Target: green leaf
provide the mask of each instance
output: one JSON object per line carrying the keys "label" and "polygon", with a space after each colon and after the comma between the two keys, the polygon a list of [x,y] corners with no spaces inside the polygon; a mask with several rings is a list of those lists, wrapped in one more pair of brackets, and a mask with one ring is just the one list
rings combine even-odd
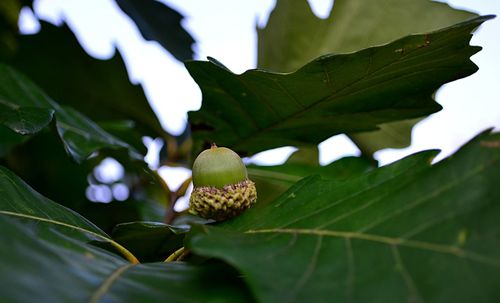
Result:
{"label": "green leaf", "polygon": [[256,183],[258,195],[258,202],[255,207],[260,207],[274,200],[302,178],[313,175],[320,175],[325,178],[331,180],[344,180],[369,171],[373,168],[370,162],[366,159],[355,157],[345,157],[326,166],[319,166],[301,163],[292,163],[288,162],[282,165],[272,166],[259,166],[251,165],[247,167],[249,178]]}
{"label": "green leaf", "polygon": [[181,263],[156,263],[133,265],[110,255],[105,251],[89,244],[60,234],[43,226],[35,227],[0,216],[0,227],[4,235],[0,240],[0,247],[3,257],[0,263],[2,290],[2,299],[13,303],[17,302],[22,303],[32,301],[34,297],[41,302],[247,302],[251,302],[251,296],[232,270],[226,266],[220,264],[205,266],[194,266]]}
{"label": "green leaf", "polygon": [[468,46],[472,30],[493,16],[484,16],[432,33],[409,36],[383,46],[366,49],[352,54],[324,56],[289,74],[280,74],[257,70],[250,70],[241,75],[234,74],[216,62],[186,62],[187,68],[202,90],[204,103],[199,111],[189,113],[194,139],[198,141],[197,146],[210,142],[229,147],[243,155],[250,154],[277,147],[290,145],[295,146],[318,143],[335,134],[374,130],[379,124],[423,116],[438,111],[441,107],[432,100],[431,94],[443,84],[474,73],[478,69],[468,58],[480,48]]}
{"label": "green leaf", "polygon": [[106,132],[92,121],[77,111],[69,107],[63,107],[57,106],[56,116],[57,120],[56,124],[58,133],[63,141],[66,150],[77,162],[81,162],[88,158],[95,151],[105,148],[110,148],[114,149],[121,148],[128,150],[131,157],[137,160],[142,160],[142,156],[138,153],[129,145]]}
{"label": "green leaf", "polygon": [[11,302],[29,302],[34,298],[42,302],[224,302],[248,302],[251,297],[245,287],[230,268],[220,263],[197,267],[181,263],[158,263],[133,265],[114,254],[95,245],[95,240],[118,244],[87,220],[75,213],[41,196],[5,168],[0,167],[0,229],[2,233],[0,240],[0,249],[2,256],[0,263],[0,283],[2,287],[2,299]]}
{"label": "green leaf", "polygon": [[181,61],[192,59],[193,53],[191,46],[195,41],[187,31],[182,27],[181,23],[184,18],[181,14],[168,6],[164,3],[159,2],[155,0],[115,0],[119,6],[136,24],[144,38],[150,41],[156,41],[168,51],[177,59]]}
{"label": "green leaf", "polygon": [[411,144],[412,128],[422,119],[418,118],[417,119],[413,119],[382,124],[378,126],[380,128],[376,131],[355,133],[356,134],[349,134],[349,138],[355,143],[364,155],[371,156],[377,151],[386,148],[405,148]]}
{"label": "green leaf", "polygon": [[381,45],[411,34],[435,31],[477,16],[476,14],[462,10],[453,9],[446,4],[427,0],[380,0],[367,2],[362,0],[337,0],[334,4],[330,13],[326,19],[322,19],[315,16],[307,1],[302,0],[293,2],[278,0],[276,6],[270,15],[266,27],[257,29],[258,35],[258,67],[281,72],[290,72],[296,70],[306,63],[322,55],[333,53],[348,53],[358,51],[372,46]]}
{"label": "green leaf", "polygon": [[43,91],[23,75],[6,65],[0,63],[0,109],[4,108],[0,114],[0,123],[20,134],[33,134],[41,130],[48,125],[54,116],[56,117],[56,128],[66,150],[77,162],[81,162],[94,152],[104,148],[121,148],[129,150],[130,156],[138,160],[143,157],[126,143],[105,132],[96,124],[80,113],[69,107],[62,107],[45,95]]}
{"label": "green leaf", "polygon": [[120,245],[109,238],[106,234],[93,224],[78,214],[42,196],[31,188],[14,174],[5,168],[0,166],[0,187],[2,194],[0,197],[0,215],[29,220],[40,223],[44,223],[53,226],[57,229],[68,230],[74,233],[80,233],[95,239],[111,243],[116,248],[128,258],[137,261],[134,256]]}
{"label": "green leaf", "polygon": [[19,107],[14,109],[6,108],[2,108],[2,105],[0,103],[0,108],[3,110],[0,113],[0,123],[9,128],[15,132],[22,135],[34,134],[40,131],[49,124],[53,117],[54,109],[31,107]]}
{"label": "green leaf", "polygon": [[183,246],[184,233],[189,230],[189,226],[179,227],[156,222],[131,222],[119,224],[115,227],[111,235],[113,239],[131,251],[140,261],[162,261],[173,252]]}
{"label": "green leaf", "polygon": [[14,54],[0,59],[14,67],[25,74],[39,86],[54,100],[63,105],[69,105],[95,121],[106,120],[134,120],[145,135],[150,135],[154,137],[162,136],[166,134],[148,103],[141,86],[131,84],[121,55],[117,50],[115,55],[107,60],[100,60],[90,57],[81,47],[78,41],[67,25],[59,27],[40,21],[41,27],[40,32],[34,35],[21,35],[17,37],[18,48]]}
{"label": "green leaf", "polygon": [[47,97],[37,86],[25,77],[13,69],[6,65],[0,63],[0,123],[17,133],[24,135],[37,133],[49,124],[53,117],[54,112],[53,107],[54,102]]}
{"label": "green leaf", "polygon": [[[163,220],[165,209],[169,204],[169,196],[165,190],[163,180],[142,161],[131,161],[126,151],[114,150],[105,150],[79,164],[69,158],[61,145],[60,140],[56,132],[43,131],[29,140],[8,151],[1,163],[10,169],[45,196],[77,212],[90,220],[106,232],[111,232],[115,225],[123,222]],[[120,183],[129,188],[129,198],[124,201],[113,201],[109,203],[95,203],[88,200],[86,193],[91,184],[107,187],[112,190],[116,183]],[[124,177],[112,183],[100,182],[95,177],[95,167],[106,157],[112,157],[124,166]],[[5,141],[0,127],[0,142]],[[10,129],[5,129],[15,135]]]}
{"label": "green leaf", "polygon": [[318,166],[320,165],[319,160],[319,149],[317,146],[313,145],[314,146],[304,146],[300,147],[294,152],[290,155],[286,161],[286,163],[299,164],[303,164],[311,166]]}
{"label": "green leaf", "polygon": [[[446,4],[427,0],[381,0],[368,2],[359,0],[338,0],[334,4],[329,16],[325,20],[316,17],[306,1],[278,1],[265,27],[257,29],[258,35],[258,67],[281,72],[293,71],[316,57],[330,53],[348,53],[376,45],[380,45],[410,34],[427,32],[439,29],[465,20],[478,15],[462,10],[453,9]],[[408,146],[411,142],[411,128],[420,120],[410,120],[379,125],[380,130],[366,133],[349,134],[351,138],[365,154],[370,155],[377,150],[385,148],[402,148]]]}
{"label": "green leaf", "polygon": [[337,182],[315,177],[304,179],[267,207],[251,209],[244,214],[218,227],[201,226],[193,230],[188,239],[189,248],[198,254],[219,258],[235,266],[243,275],[260,302],[316,302],[330,301],[341,302],[437,302],[494,302],[500,300],[500,291],[496,281],[500,280],[500,190],[498,183],[500,176],[500,134],[482,133],[450,158],[431,166],[429,162],[436,152],[423,152],[349,180]]}

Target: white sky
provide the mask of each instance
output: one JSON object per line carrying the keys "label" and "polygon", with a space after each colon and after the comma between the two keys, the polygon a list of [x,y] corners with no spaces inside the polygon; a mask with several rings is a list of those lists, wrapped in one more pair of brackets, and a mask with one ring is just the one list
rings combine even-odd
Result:
{"label": "white sky", "polygon": [[[131,80],[135,83],[142,83],[152,106],[166,130],[174,134],[182,133],[187,118],[186,111],[199,109],[201,105],[201,94],[199,88],[186,71],[182,63],[178,62],[155,42],[145,42],[132,22],[122,15],[113,0],[39,0],[34,2],[37,17],[59,25],[64,18],[71,27],[87,52],[98,58],[109,58],[114,54],[115,46],[119,48],[126,61]],[[406,149],[380,151],[375,155],[384,165],[416,151],[437,148],[443,150],[438,159],[448,155],[479,132],[488,127],[500,128],[500,17],[485,23],[475,35],[471,44],[483,46],[483,50],[472,58],[481,67],[477,73],[467,78],[446,85],[437,93],[437,100],[445,109],[420,122],[414,129],[412,146]],[[195,46],[196,59],[204,59],[208,56],[214,57],[238,74],[256,66],[256,23],[264,24],[274,4],[273,0],[258,1],[206,0],[170,0],[165,2],[186,16],[185,26],[197,42]],[[344,155],[357,154],[357,149],[342,135],[331,138],[320,144],[320,163],[326,164]],[[481,14],[500,14],[500,0],[451,0],[446,2],[458,7],[466,8]],[[293,148],[284,148],[255,155],[253,162],[268,164],[281,162],[292,152]],[[324,18],[331,6],[331,1],[311,1],[315,13]],[[29,12],[22,15],[21,26],[25,32],[36,30],[36,24],[31,24]]]}

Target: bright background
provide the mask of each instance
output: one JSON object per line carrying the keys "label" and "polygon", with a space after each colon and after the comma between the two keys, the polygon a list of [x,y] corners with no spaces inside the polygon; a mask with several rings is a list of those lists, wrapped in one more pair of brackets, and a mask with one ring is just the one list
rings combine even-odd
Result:
{"label": "bright background", "polygon": [[[67,23],[76,34],[84,49],[92,56],[103,59],[111,58],[117,47],[123,56],[132,82],[142,84],[149,101],[165,129],[172,134],[180,134],[184,129],[187,118],[187,111],[200,109],[201,95],[199,88],[189,75],[181,62],[177,61],[157,43],[144,41],[134,23],[110,0],[34,0],[34,12],[37,18],[56,24]],[[438,91],[436,98],[444,109],[419,123],[414,129],[412,145],[407,149],[393,150],[389,149],[377,152],[374,156],[384,165],[417,151],[436,148],[443,150],[436,160],[449,155],[479,132],[489,127],[500,128],[500,18],[486,22],[472,38],[472,45],[481,45],[483,50],[471,58],[480,67],[479,71],[470,77],[447,84]],[[230,0],[169,0],[162,1],[186,16],[184,26],[196,40],[194,47],[196,59],[203,60],[208,56],[214,57],[238,74],[256,66],[257,40],[255,26],[264,26],[275,2],[271,0],[236,1]],[[346,155],[356,155],[360,152],[343,134],[331,138],[320,144],[320,163],[325,164]],[[444,1],[455,7],[467,9],[480,14],[500,14],[500,0],[450,0]],[[261,153],[247,160],[258,164],[274,164],[283,162],[294,150],[291,146]],[[158,170],[174,190],[191,173],[185,168],[164,168]],[[38,31],[39,25],[30,10],[23,10],[19,23],[23,33],[32,33]],[[151,148],[147,158],[152,168],[158,168],[157,150],[161,147],[161,141],[146,137],[145,142]],[[309,1],[318,17],[327,17],[333,0]],[[111,159],[102,165],[103,173],[115,178],[121,168]]]}

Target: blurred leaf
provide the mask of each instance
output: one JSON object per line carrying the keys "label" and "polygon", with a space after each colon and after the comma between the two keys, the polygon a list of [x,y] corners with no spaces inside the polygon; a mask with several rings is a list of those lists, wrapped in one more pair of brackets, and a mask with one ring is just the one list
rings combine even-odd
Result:
{"label": "blurred leaf", "polygon": [[57,27],[41,20],[41,31],[34,35],[21,35],[17,37],[19,46],[17,52],[12,56],[2,59],[24,73],[47,93],[54,100],[62,104],[71,106],[96,121],[103,120],[134,120],[142,129],[143,135],[150,135],[154,137],[166,135],[148,103],[141,86],[131,84],[122,58],[117,49],[115,56],[108,60],[100,60],[90,57],[81,47],[75,36],[67,26]]}
{"label": "blurred leaf", "polygon": [[2,0],[0,3],[0,56],[5,55],[12,53],[16,49],[17,45],[16,40],[16,35],[18,31],[18,19],[22,4],[19,0]]}
{"label": "blurred leaf", "polygon": [[359,147],[363,154],[370,156],[377,151],[386,148],[403,148],[409,146],[411,143],[411,136],[413,127],[422,119],[420,118],[388,123],[386,123],[379,125],[379,130],[370,132],[365,132],[349,134],[349,138]]}
{"label": "blurred leaf", "polygon": [[355,157],[345,157],[326,166],[317,166],[301,163],[292,163],[288,162],[282,165],[272,166],[256,166],[252,165],[248,166],[248,170],[249,178],[256,183],[258,195],[258,202],[255,207],[260,207],[268,204],[282,194],[298,181],[305,177],[313,175],[320,175],[329,180],[344,180],[361,174],[369,171],[373,168],[367,159]]}
{"label": "blurred leaf", "polygon": [[198,254],[223,259],[239,269],[260,302],[322,302],[326,300],[334,302],[494,302],[500,300],[500,291],[496,282],[500,279],[500,189],[497,184],[500,177],[500,135],[483,133],[469,143],[453,156],[433,166],[428,163],[435,152],[419,153],[390,165],[345,181],[329,181],[316,176],[304,179],[267,207],[251,209],[241,216],[215,227],[205,226],[194,228],[188,236],[189,248]]}
{"label": "blurred leaf", "polygon": [[[473,13],[451,8],[447,4],[426,0],[380,0],[367,2],[358,0],[336,0],[329,15],[325,20],[316,17],[306,1],[283,1],[279,0],[269,18],[267,25],[261,29],[257,28],[258,36],[258,67],[283,72],[296,70],[304,64],[317,57],[330,53],[348,53],[376,45],[380,45],[410,34],[427,32],[439,29],[478,16]],[[388,148],[402,148],[411,144],[411,129],[419,119],[405,121],[389,123],[379,125],[380,130],[365,133],[349,134],[350,138],[360,147],[364,154],[370,155],[379,149]]]}
{"label": "blurred leaf", "polygon": [[129,145],[106,132],[96,124],[75,110],[69,107],[62,107],[56,106],[56,125],[58,133],[64,143],[66,151],[78,162],[82,162],[95,151],[104,148],[122,148],[128,150],[130,155],[133,159],[140,160],[144,158]]}
{"label": "blurred leaf", "polygon": [[54,114],[56,118],[56,128],[67,152],[78,162],[82,162],[94,152],[104,148],[123,148],[128,150],[131,157],[138,159],[143,158],[127,144],[107,133],[92,121],[70,107],[62,107],[48,97],[31,81],[10,67],[0,64],[0,107],[4,109],[0,115],[0,123],[20,134],[32,134],[38,132],[52,120]]}
{"label": "blurred leaf", "polygon": [[315,145],[311,146],[303,146],[299,147],[296,151],[292,153],[286,161],[286,163],[306,164],[307,165],[314,166],[318,166],[320,165],[319,160],[319,148]]}
{"label": "blurred leaf", "polygon": [[20,107],[13,109],[4,107],[0,102],[0,109],[2,110],[0,113],[0,123],[17,133],[22,135],[33,134],[38,132],[49,124],[53,117],[54,111],[53,109],[32,107]]}
{"label": "blurred leaf", "polygon": [[146,155],[147,153],[147,149],[142,140],[142,137],[136,126],[136,122],[129,120],[109,120],[107,121],[101,121],[98,123],[100,127],[104,129],[105,131],[126,142],[130,145],[141,154]]}
{"label": "blurred leaf", "polygon": [[164,48],[168,51],[177,59],[181,61],[192,59],[193,53],[191,46],[195,41],[187,31],[183,28],[181,23],[184,18],[181,14],[168,6],[164,3],[154,0],[115,0],[119,6],[136,24],[144,38],[149,41],[157,41]]}
{"label": "blurred leaf", "polygon": [[21,9],[21,2],[17,0],[3,0],[0,4],[0,20],[1,20],[7,24],[8,24],[11,29],[16,28],[17,28],[19,13]]}
{"label": "blurred leaf", "polygon": [[0,63],[0,124],[8,127],[15,132],[23,135],[36,133],[48,125],[53,117],[54,111],[53,106],[55,103],[38,88],[35,84],[12,68],[6,65]]}
{"label": "blurred leaf", "polygon": [[257,28],[258,36],[258,67],[279,72],[290,72],[300,68],[304,64],[320,56],[332,53],[351,53],[367,48],[388,43],[407,35],[434,31],[478,16],[471,12],[454,9],[446,4],[427,0],[379,0],[367,2],[362,0],[336,0],[330,13],[326,19],[322,19],[315,16],[306,0],[288,1],[278,0],[274,9],[270,15],[267,24],[264,28]]}
{"label": "blurred leaf", "polygon": [[111,235],[113,239],[131,251],[139,260],[143,262],[162,261],[173,252],[183,246],[184,233],[189,230],[189,226],[179,227],[156,222],[130,222],[120,224],[115,227]]}
{"label": "blurred leaf", "polygon": [[155,205],[149,201],[143,201],[130,198],[125,201],[112,201],[108,203],[90,202],[86,202],[78,211],[83,215],[90,219],[98,226],[106,232],[111,233],[117,225],[136,220],[163,220],[165,209]]}
{"label": "blurred leaf", "polygon": [[258,70],[251,70],[239,75],[233,74],[217,62],[186,62],[187,68],[202,90],[204,103],[199,111],[188,113],[197,149],[204,143],[215,142],[219,145],[230,147],[244,156],[280,146],[298,146],[306,144],[316,144],[335,134],[356,132],[376,129],[379,124],[423,116],[437,111],[441,108],[430,96],[442,84],[473,74],[478,69],[468,58],[481,48],[468,46],[472,30],[493,16],[484,16],[432,33],[409,36],[386,45],[367,49],[351,54],[325,56],[309,63],[294,73],[286,74],[274,73]]}
{"label": "blurred leaf", "polygon": [[1,122],[0,125],[0,159],[4,157],[17,145],[27,140],[28,138],[27,136],[23,136],[13,131],[9,128],[5,126],[1,125]]}

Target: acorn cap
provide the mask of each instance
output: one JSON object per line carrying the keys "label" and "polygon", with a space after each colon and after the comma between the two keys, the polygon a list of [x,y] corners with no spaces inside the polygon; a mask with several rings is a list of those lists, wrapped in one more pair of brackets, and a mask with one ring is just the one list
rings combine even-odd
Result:
{"label": "acorn cap", "polygon": [[210,186],[221,189],[226,185],[238,183],[247,179],[247,171],[245,166],[238,154],[228,148],[222,147],[217,147],[214,143],[211,148],[201,152],[195,160],[193,166],[193,183],[194,187]]}
{"label": "acorn cap", "polygon": [[226,185],[221,188],[217,188],[212,186],[203,186],[194,188],[190,198],[190,204],[189,213],[208,219],[213,219],[217,221],[222,221],[237,216],[250,207],[256,202],[257,196],[256,190],[254,182],[249,180],[245,180],[235,184]]}

